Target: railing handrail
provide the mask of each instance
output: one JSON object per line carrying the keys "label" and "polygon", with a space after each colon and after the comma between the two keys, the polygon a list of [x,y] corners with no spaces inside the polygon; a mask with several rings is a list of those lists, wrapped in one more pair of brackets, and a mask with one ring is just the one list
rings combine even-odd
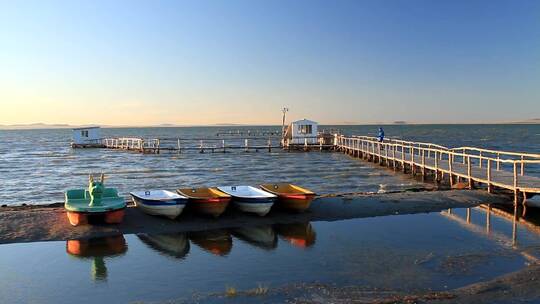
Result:
{"label": "railing handrail", "polygon": [[[471,147],[464,147],[449,149],[434,144],[409,142],[391,139],[382,141],[375,137],[365,136],[354,136],[336,135],[336,148],[344,148],[354,155],[354,151],[371,154],[373,158],[377,157],[382,164],[381,157],[392,161],[395,169],[395,161],[401,162],[404,169],[406,164],[411,166],[413,175],[415,171],[414,167],[418,166],[424,170],[433,167],[425,162],[426,156],[435,160],[435,171],[441,170],[439,159],[448,163],[448,170],[451,184],[453,176],[457,171],[453,170],[453,164],[461,163],[467,167],[470,188],[473,179],[488,184],[488,192],[493,185],[501,185],[500,182],[494,181],[492,170],[501,171],[501,165],[511,164],[512,170],[506,171],[513,175],[513,183],[505,185],[514,191],[515,202],[518,198],[517,193],[523,191],[540,193],[540,187],[527,184],[520,184],[521,180],[525,174],[525,164],[540,165],[540,157],[534,154],[491,150]],[[484,168],[485,176],[472,176],[471,167],[473,165],[479,168]],[[401,157],[396,156],[396,152],[400,153]],[[506,156],[515,156],[501,158],[501,155]]]}
{"label": "railing handrail", "polygon": [[450,149],[452,150],[467,150],[481,152],[496,154],[502,155],[519,156],[534,158],[540,158],[540,154],[529,153],[523,152],[519,152],[503,151],[488,149],[474,147],[470,147],[466,146],[467,147],[460,147]]}
{"label": "railing handrail", "polygon": [[[404,143],[412,145],[422,146],[437,147],[441,149],[448,150],[449,150],[449,148],[441,145],[431,143],[419,142],[408,141],[394,138],[385,138],[385,141]],[[358,138],[370,140],[379,142],[377,137],[367,136],[350,136],[353,138]],[[342,137],[346,137],[347,136],[341,135]]]}
{"label": "railing handrail", "polygon": [[[449,149],[442,147],[446,149],[431,148],[427,143],[419,143],[429,146],[427,147],[414,146],[388,142],[392,140],[380,142],[377,137],[363,136],[353,136],[349,137],[344,135],[340,135],[337,137],[344,139],[359,140],[382,145],[401,147],[408,149],[412,148],[441,154],[456,157],[460,157],[474,159],[481,161],[490,161],[501,164],[517,164],[522,166],[526,164],[540,164],[540,159],[508,159],[497,157],[499,158],[484,155],[474,154],[470,154],[462,152],[456,152],[460,150],[463,151],[463,148],[457,148]],[[503,155],[505,151],[500,151],[484,149],[487,151],[495,151],[494,155],[498,152]],[[518,152],[506,152],[509,153],[514,153],[520,156],[523,155]],[[467,147],[475,149],[482,150],[481,148]],[[412,142],[402,141],[406,143],[414,143]],[[436,146],[438,145],[432,144],[430,146]],[[523,156],[528,156],[525,152]]]}
{"label": "railing handrail", "polygon": [[[509,160],[500,158],[501,155],[516,156],[523,157],[536,158],[540,159],[540,154],[524,153],[520,152],[502,151],[472,147],[468,147],[448,148],[440,145],[427,143],[406,141],[393,139],[389,139],[381,142],[376,137],[364,136],[354,136],[348,137],[343,135],[339,137],[346,138],[366,140],[374,142],[385,145],[400,145],[399,142],[403,143],[412,144],[416,147],[420,148],[419,146],[428,146],[421,148],[428,151],[436,152],[435,151],[448,153],[453,155],[464,156],[462,155],[469,156],[476,159],[481,159],[497,161],[504,162],[509,162]],[[490,157],[485,155],[481,155],[455,152],[456,151],[475,151],[482,152],[499,155],[499,158],[494,157]],[[519,162],[527,160],[525,159],[509,159],[512,161],[515,161]],[[432,147],[440,148],[438,149],[433,149]],[[403,146],[409,149],[409,146]]]}

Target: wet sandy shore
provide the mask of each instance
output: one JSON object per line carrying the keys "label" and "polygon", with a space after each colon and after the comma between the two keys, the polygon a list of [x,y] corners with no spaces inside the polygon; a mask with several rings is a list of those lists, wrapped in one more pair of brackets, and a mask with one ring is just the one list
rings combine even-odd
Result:
{"label": "wet sandy shore", "polygon": [[308,211],[301,214],[297,214],[276,210],[264,217],[243,213],[231,208],[218,219],[208,218],[193,214],[188,210],[176,220],[171,220],[147,215],[132,207],[127,208],[125,220],[121,225],[108,225],[102,224],[73,227],[69,224],[62,205],[4,207],[0,208],[0,243],[47,241],[99,237],[118,234],[149,233],[165,233],[208,230],[212,229],[312,221],[330,221],[357,218],[402,214],[409,214],[440,211],[448,208],[471,207],[481,204],[494,203],[506,204],[511,202],[504,196],[492,195],[480,190],[452,190],[444,191],[409,192],[335,197],[325,197],[316,199]]}

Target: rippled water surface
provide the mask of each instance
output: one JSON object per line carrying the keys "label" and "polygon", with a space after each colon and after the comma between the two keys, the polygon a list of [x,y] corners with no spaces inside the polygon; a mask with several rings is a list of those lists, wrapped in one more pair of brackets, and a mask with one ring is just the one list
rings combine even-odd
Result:
{"label": "rippled water surface", "polygon": [[257,296],[249,301],[267,300],[271,302],[282,302],[284,295],[274,291],[295,284],[313,284],[318,283],[410,292],[432,290],[447,290],[490,279],[520,269],[539,257],[540,236],[537,230],[520,228],[515,243],[512,238],[512,222],[503,217],[492,215],[490,229],[486,225],[486,212],[480,209],[471,209],[471,221],[466,223],[466,209],[458,209],[451,212],[380,217],[332,222],[319,222],[237,228],[198,232],[155,235],[122,235],[98,239],[0,245],[0,297],[3,303],[73,303],[76,298],[76,303],[126,303],[155,301],[184,300],[192,301],[198,297],[205,302],[221,302],[227,288],[243,291],[261,288],[267,290],[268,295]]}
{"label": "rippled water surface", "polygon": [[[303,185],[318,193],[354,192],[395,190],[418,186],[418,182],[404,176],[385,170],[375,169],[371,164],[337,153],[288,153],[275,149],[270,153],[263,151],[246,153],[239,151],[228,153],[165,153],[158,155],[148,155],[100,149],[71,149],[69,145],[71,138],[71,130],[0,130],[0,165],[1,173],[0,204],[45,203],[63,201],[63,191],[68,188],[77,188],[85,185],[87,181],[86,175],[91,172],[104,172],[109,175],[108,185],[118,188],[122,196],[133,190],[155,188],[173,189],[183,186],[210,186],[232,184],[259,184],[265,182],[286,181]],[[515,151],[540,152],[540,125],[420,125],[416,126],[385,126],[387,136],[436,143],[452,147],[468,145]],[[220,131],[252,130],[280,131],[277,127],[195,127],[191,128],[172,128],[102,129],[102,137],[125,136],[187,138],[213,137]],[[322,128],[339,128],[344,134],[374,134],[377,126],[327,126]],[[195,139],[191,144],[199,143]]]}

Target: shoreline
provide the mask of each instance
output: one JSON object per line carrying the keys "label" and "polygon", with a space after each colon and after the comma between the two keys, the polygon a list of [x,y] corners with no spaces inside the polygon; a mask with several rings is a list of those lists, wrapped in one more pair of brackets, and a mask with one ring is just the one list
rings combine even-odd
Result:
{"label": "shoreline", "polygon": [[97,224],[74,227],[69,224],[62,203],[5,207],[0,208],[0,244],[45,241],[57,241],[73,239],[83,239],[123,234],[135,234],[142,233],[153,234],[211,230],[216,229],[292,223],[314,221],[333,221],[380,216],[436,212],[451,208],[475,207],[481,204],[507,204],[512,202],[507,198],[500,195],[489,194],[482,190],[450,190],[444,191],[406,192],[364,195],[357,195],[316,198],[309,210],[303,213],[291,213],[279,210],[273,210],[264,218],[238,211],[234,208],[229,208],[223,215],[216,219],[197,215],[187,210],[176,220],[171,220],[146,214],[133,206],[129,206],[123,223],[116,225]]}

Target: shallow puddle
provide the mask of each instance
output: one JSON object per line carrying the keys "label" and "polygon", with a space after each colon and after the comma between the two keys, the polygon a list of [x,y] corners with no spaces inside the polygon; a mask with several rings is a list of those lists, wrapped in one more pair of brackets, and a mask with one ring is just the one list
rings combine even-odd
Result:
{"label": "shallow puddle", "polygon": [[[518,229],[514,240],[512,221],[503,216],[493,214],[488,218],[484,209],[477,208],[472,210],[460,209],[438,213],[390,216],[329,222],[317,222],[159,235],[127,235],[97,239],[0,245],[0,297],[3,303],[84,303],[109,302],[114,299],[115,303],[176,301],[200,299],[220,301],[227,290],[234,291],[256,290],[262,300],[268,290],[296,284],[318,283],[407,292],[434,290],[447,290],[490,279],[522,268],[539,257],[540,235],[532,226]],[[230,297],[226,301],[236,301]]]}

